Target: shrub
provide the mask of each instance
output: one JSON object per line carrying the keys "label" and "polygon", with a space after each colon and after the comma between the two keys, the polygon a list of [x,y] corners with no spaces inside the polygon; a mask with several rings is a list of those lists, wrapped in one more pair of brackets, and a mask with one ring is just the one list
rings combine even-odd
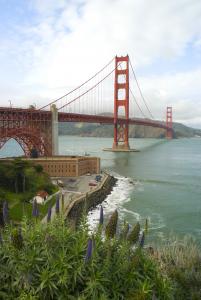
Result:
{"label": "shrub", "polygon": [[102,225],[91,235],[84,219],[78,229],[75,231],[66,223],[62,217],[58,215],[53,221],[46,224],[39,223],[37,219],[33,219],[31,223],[24,219],[19,230],[10,226],[5,227],[2,235],[3,241],[0,245],[0,263],[1,267],[0,278],[0,299],[81,299],[101,300],[108,299],[144,299],[149,300],[155,295],[160,299],[171,299],[171,288],[168,279],[159,272],[157,265],[139,246],[139,241],[133,246],[126,238],[120,238],[112,233],[107,239],[104,238]]}

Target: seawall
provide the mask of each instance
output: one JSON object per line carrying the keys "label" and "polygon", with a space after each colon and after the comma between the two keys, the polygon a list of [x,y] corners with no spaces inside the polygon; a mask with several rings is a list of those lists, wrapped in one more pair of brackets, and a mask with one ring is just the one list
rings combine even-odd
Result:
{"label": "seawall", "polygon": [[108,174],[106,174],[101,183],[100,185],[95,188],[84,195],[80,196],[70,203],[70,205],[66,208],[64,213],[66,218],[71,224],[75,226],[78,224],[81,217],[83,213],[88,213],[88,211],[104,201],[107,196],[108,195],[109,195],[113,187],[116,183],[117,179],[112,176]]}

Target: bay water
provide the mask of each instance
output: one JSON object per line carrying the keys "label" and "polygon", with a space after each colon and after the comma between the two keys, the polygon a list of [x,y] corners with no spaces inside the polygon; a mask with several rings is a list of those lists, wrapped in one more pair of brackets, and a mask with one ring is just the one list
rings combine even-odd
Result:
{"label": "bay water", "polygon": [[[154,241],[163,240],[167,239],[171,235],[175,235],[181,237],[187,234],[194,236],[197,241],[201,243],[201,138],[181,139],[170,140],[170,141],[155,139],[130,139],[130,146],[141,151],[139,152],[123,153],[107,152],[101,151],[105,148],[111,147],[113,140],[111,138],[78,137],[76,136],[59,136],[59,143],[60,154],[69,155],[81,155],[88,154],[101,157],[101,167],[117,177],[118,181],[112,192],[103,203],[104,211],[107,217],[117,207],[121,221],[126,220],[132,225],[138,221],[143,225],[147,217],[149,221],[150,233],[150,239]],[[0,151],[0,157],[23,155],[22,151],[20,147],[14,140],[10,140]],[[89,222],[92,227],[97,223],[99,216],[99,207],[89,213]]]}

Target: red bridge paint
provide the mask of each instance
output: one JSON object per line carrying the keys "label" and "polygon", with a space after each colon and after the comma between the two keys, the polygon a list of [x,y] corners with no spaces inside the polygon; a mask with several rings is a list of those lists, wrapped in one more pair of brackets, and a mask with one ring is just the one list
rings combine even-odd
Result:
{"label": "red bridge paint", "polygon": [[[31,149],[36,148],[39,152],[40,155],[48,156],[52,155],[52,127],[51,112],[49,111],[34,110],[15,108],[0,107],[0,150],[8,140],[12,138],[18,142],[22,148],[26,156],[30,156]],[[69,113],[58,113],[58,118],[59,122],[82,122],[91,123],[108,124],[113,125],[115,121],[114,117],[110,116],[92,115],[79,114]],[[148,126],[160,128],[170,131],[170,128],[164,123],[147,119],[139,119],[135,118],[126,120],[127,124],[132,124]],[[125,122],[125,118],[118,118],[118,124],[124,126]]]}
{"label": "red bridge paint", "polygon": [[[114,134],[113,149],[129,150],[129,125],[134,124],[162,128],[166,130],[166,136],[169,140],[173,137],[172,118],[172,107],[167,107],[166,118],[166,123],[144,118],[145,119],[135,118],[129,118],[129,57],[128,55],[124,57],[115,57],[115,68],[109,75],[114,71],[115,72],[114,89],[114,116],[109,116],[85,114],[58,112],[58,122],[82,122],[91,123],[110,124],[114,126]],[[52,137],[53,127],[52,112],[47,110],[38,109],[26,109],[7,107],[0,107],[0,150],[10,138],[15,139],[20,145],[26,156],[30,156],[31,151],[34,147],[38,152],[40,156],[50,156],[54,154]],[[62,108],[79,98],[79,96],[61,107]],[[120,118],[119,110],[119,109],[123,108],[123,116]],[[106,78],[108,77],[108,75],[93,86],[95,87]],[[120,77],[124,77],[124,81],[120,82]],[[51,104],[63,98],[62,97],[50,103]],[[120,92],[123,91],[124,96],[121,97]],[[92,89],[91,87],[87,92],[83,93],[83,95]],[[123,63],[126,67],[121,67]],[[49,104],[43,107],[43,108],[48,107]]]}

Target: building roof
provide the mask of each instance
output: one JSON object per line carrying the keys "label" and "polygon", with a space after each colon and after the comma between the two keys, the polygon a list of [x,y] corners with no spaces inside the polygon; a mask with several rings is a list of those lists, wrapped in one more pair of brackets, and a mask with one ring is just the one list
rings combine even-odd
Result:
{"label": "building roof", "polygon": [[37,194],[37,196],[39,196],[43,198],[48,196],[48,193],[45,191],[39,191]]}

